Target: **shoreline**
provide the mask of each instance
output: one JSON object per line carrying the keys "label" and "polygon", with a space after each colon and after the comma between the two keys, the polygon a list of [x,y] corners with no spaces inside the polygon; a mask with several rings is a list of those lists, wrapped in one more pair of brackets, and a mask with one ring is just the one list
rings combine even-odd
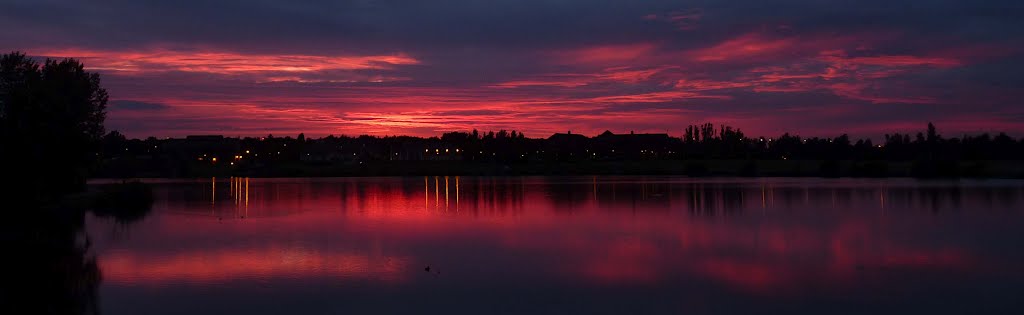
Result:
{"label": "shoreline", "polygon": [[522,162],[511,163],[456,161],[392,161],[346,162],[298,162],[273,165],[252,165],[237,167],[204,164],[174,169],[139,168],[118,170],[102,169],[91,179],[172,178],[248,177],[257,178],[330,177],[456,176],[661,176],[761,178],[766,177],[823,178],[887,178],[942,179],[972,178],[983,179],[1024,179],[1024,162],[1008,160],[972,161],[935,163],[924,163],[909,161],[880,161],[776,160],[651,160],[647,161],[604,161]]}

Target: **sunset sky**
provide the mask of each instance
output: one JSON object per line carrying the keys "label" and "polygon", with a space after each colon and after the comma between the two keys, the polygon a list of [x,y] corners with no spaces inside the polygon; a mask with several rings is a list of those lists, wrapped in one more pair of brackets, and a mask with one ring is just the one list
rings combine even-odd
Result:
{"label": "sunset sky", "polygon": [[868,136],[920,130],[932,120],[944,135],[1000,131],[1024,136],[1024,2],[1004,0],[968,1],[927,0],[797,1],[736,0],[732,1],[486,0],[400,1],[169,0],[157,1],[4,0],[0,12],[0,52],[23,51],[35,57],[79,57],[91,70],[100,72],[111,96],[107,127],[133,137],[220,134],[231,136],[361,134],[430,136],[453,130],[521,129],[532,138],[568,131],[591,135],[608,129],[614,132],[666,132],[678,137],[687,124],[710,122],[736,125],[752,136],[794,133],[811,136]]}

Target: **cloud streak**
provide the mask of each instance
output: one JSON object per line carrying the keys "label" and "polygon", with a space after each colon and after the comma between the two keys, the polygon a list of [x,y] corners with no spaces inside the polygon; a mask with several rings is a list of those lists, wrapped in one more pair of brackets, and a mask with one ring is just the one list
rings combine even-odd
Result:
{"label": "cloud streak", "polygon": [[44,56],[69,57],[83,60],[92,69],[120,75],[144,75],[159,72],[176,71],[228,75],[247,75],[267,73],[301,74],[339,70],[385,70],[399,66],[420,64],[419,60],[402,53],[386,55],[344,55],[326,56],[281,54],[277,55],[240,53],[214,50],[181,51],[162,49],[127,51],[68,49],[43,49],[33,50],[33,54]]}
{"label": "cloud streak", "polygon": [[312,1],[299,5],[277,1],[154,1],[145,3],[117,0],[104,7],[63,0],[37,2],[15,1],[0,13],[0,50],[23,50],[36,57],[80,57],[90,70],[100,72],[111,95],[110,126],[134,137],[219,133],[237,135],[304,132],[311,136],[334,134],[396,134],[431,135],[450,130],[520,129],[533,138],[568,129],[583,133],[638,131],[681,133],[681,126],[710,120],[738,125],[753,135],[787,132],[826,136],[848,131],[859,136],[874,136],[935,122],[955,133],[987,131],[1024,132],[1018,108],[1024,82],[1023,18],[1014,18],[1020,3],[996,0],[982,4],[942,1],[919,5],[893,6],[891,1],[869,0],[847,7],[808,1],[696,1],[681,7],[677,0],[628,2],[606,0],[543,2],[496,0],[485,5],[469,0],[409,4],[351,1]]}

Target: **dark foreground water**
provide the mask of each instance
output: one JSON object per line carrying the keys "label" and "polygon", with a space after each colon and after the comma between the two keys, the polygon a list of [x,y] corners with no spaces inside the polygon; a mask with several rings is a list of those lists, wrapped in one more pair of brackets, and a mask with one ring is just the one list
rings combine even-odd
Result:
{"label": "dark foreground water", "polygon": [[181,182],[156,182],[156,205],[149,216],[131,225],[88,216],[85,227],[102,277],[96,299],[102,314],[425,314],[642,314],[646,313],[707,314],[1023,314],[1024,305],[1024,181],[952,181],[781,179],[697,179],[654,177],[494,178],[455,177],[336,179],[219,179]]}

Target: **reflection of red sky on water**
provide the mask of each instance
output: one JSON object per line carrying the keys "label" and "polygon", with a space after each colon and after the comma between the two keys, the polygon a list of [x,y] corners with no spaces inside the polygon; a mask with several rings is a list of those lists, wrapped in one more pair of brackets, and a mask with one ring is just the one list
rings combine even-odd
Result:
{"label": "reflection of red sky on water", "polygon": [[[975,266],[967,253],[955,248],[911,248],[912,244],[901,244],[891,240],[866,238],[867,229],[856,235],[845,235],[826,229],[792,227],[787,229],[804,229],[795,233],[809,238],[795,238],[783,233],[759,232],[757,227],[750,228],[721,225],[708,229],[703,222],[674,222],[625,232],[621,234],[643,233],[647,235],[631,237],[609,244],[602,240],[574,238],[569,244],[553,241],[547,252],[553,254],[561,252],[578,259],[565,268],[565,272],[572,272],[578,268],[588,280],[600,283],[654,283],[675,275],[686,275],[705,278],[730,287],[762,293],[770,293],[774,290],[815,285],[841,286],[856,279],[861,268],[911,268],[963,272]],[[666,242],[673,233],[682,233],[700,242]],[[854,243],[864,245],[858,248],[832,244]],[[769,230],[782,228],[762,227]]]}
{"label": "reflection of red sky on water", "polygon": [[[912,244],[902,244],[879,236],[871,231],[867,223],[854,221],[835,227],[824,227],[771,226],[771,222],[761,225],[742,226],[690,221],[669,223],[646,228],[651,237],[630,237],[627,241],[609,246],[597,243],[576,246],[591,246],[579,252],[590,252],[593,259],[583,262],[591,279],[600,282],[654,282],[668,275],[683,273],[711,279],[719,283],[741,289],[766,293],[772,290],[817,284],[838,286],[856,279],[861,268],[911,268],[956,271],[965,271],[974,266],[968,253],[956,248],[911,248]],[[681,234],[675,247],[667,245],[655,247],[674,233]]]}
{"label": "reflection of red sky on water", "polygon": [[386,282],[404,281],[403,272],[408,264],[405,258],[374,256],[350,253],[326,253],[303,249],[270,247],[251,251],[228,249],[218,249],[214,251],[200,251],[179,253],[169,257],[154,257],[123,252],[116,252],[104,255],[102,263],[104,279],[112,282],[131,283],[157,283],[171,281],[200,282],[212,282],[244,278],[267,277],[300,277],[313,276],[305,273],[312,271],[315,276],[343,278],[369,279]]}
{"label": "reflection of red sky on water", "polygon": [[791,276],[786,274],[790,269],[779,270],[773,266],[751,262],[744,262],[725,260],[717,260],[713,259],[704,261],[694,266],[694,271],[702,273],[701,274],[729,285],[745,289],[758,290],[762,290],[774,287],[781,287],[792,281]]}
{"label": "reflection of red sky on water", "polygon": [[[309,189],[310,185],[298,183],[295,187],[255,187],[248,190],[248,218],[239,219],[246,202],[227,197],[213,204],[188,205],[175,201],[158,204],[154,216],[133,232],[132,240],[144,245],[157,237],[162,244],[177,244],[170,256],[155,249],[120,243],[100,250],[99,262],[108,280],[130,283],[158,283],[168,281],[214,281],[258,277],[308,277],[335,276],[386,282],[403,281],[402,273],[421,268],[425,261],[411,250],[427,247],[470,251],[472,244],[486,243],[491,251],[477,254],[517,257],[557,257],[553,266],[518,266],[574,280],[604,284],[644,284],[683,278],[705,279],[727,287],[762,294],[782,294],[785,290],[820,286],[843,287],[855,283],[864,270],[907,269],[956,272],[982,272],[988,262],[956,243],[921,241],[944,232],[942,227],[906,214],[894,213],[886,215],[871,209],[821,209],[813,207],[762,211],[760,190],[745,192],[746,213],[713,217],[689,215],[689,191],[679,190],[658,199],[632,198],[620,191],[616,201],[594,197],[592,190],[580,189],[572,201],[553,201],[547,185],[526,185],[513,190],[464,189],[480,183],[461,181],[457,192],[450,178],[446,201],[444,179],[430,179],[413,188],[384,184],[331,184],[332,189]],[[306,247],[308,239],[325,238],[330,246]],[[254,242],[253,250],[239,250],[237,240]],[[499,262],[510,266],[487,266],[496,272],[518,263],[513,260]],[[221,222],[212,215],[226,217]]]}
{"label": "reflection of red sky on water", "polygon": [[623,240],[608,245],[605,253],[598,253],[583,263],[583,272],[586,277],[612,282],[649,282],[658,281],[660,274],[659,268],[665,268],[659,260],[661,256],[657,247],[647,242],[640,242]]}

